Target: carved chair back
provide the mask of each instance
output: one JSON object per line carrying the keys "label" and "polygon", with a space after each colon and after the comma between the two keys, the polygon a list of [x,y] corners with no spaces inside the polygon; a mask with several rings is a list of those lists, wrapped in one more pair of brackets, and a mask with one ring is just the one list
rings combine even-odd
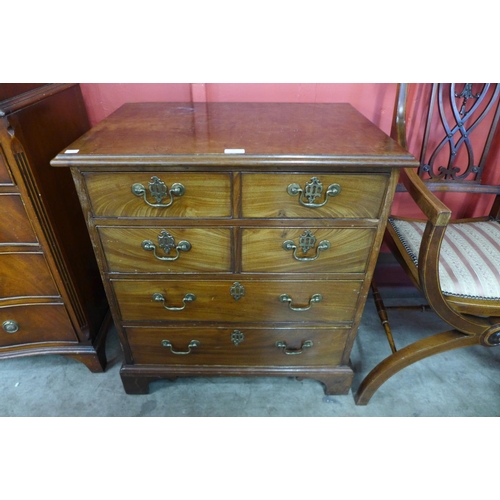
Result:
{"label": "carved chair back", "polygon": [[[497,165],[500,161],[500,126],[500,83],[435,83],[424,85],[416,85],[400,84],[391,136],[421,159],[418,176],[426,183],[428,190],[435,192],[452,192],[475,193],[485,195],[500,195],[500,169]],[[490,196],[488,199],[493,207],[492,216],[498,219],[500,211],[500,196]],[[397,191],[405,191],[404,185],[399,185]],[[475,207],[473,202],[468,204]]]}

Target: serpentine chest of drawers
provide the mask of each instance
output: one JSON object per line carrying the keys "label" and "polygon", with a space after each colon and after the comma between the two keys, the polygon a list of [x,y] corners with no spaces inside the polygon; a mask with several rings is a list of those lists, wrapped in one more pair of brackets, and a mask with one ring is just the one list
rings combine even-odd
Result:
{"label": "serpentine chest of drawers", "polygon": [[0,84],[0,351],[0,359],[47,354],[58,354],[73,358],[83,363],[93,372],[103,372],[106,366],[105,341],[110,319],[105,294],[94,253],[73,181],[69,171],[51,169],[50,160],[65,145],[79,137],[90,128],[81,91],[78,84]]}
{"label": "serpentine chest of drawers", "polygon": [[326,394],[347,394],[354,374],[348,360],[368,292],[400,168],[416,165],[413,157],[348,104],[206,103],[136,103],[126,104],[71,145],[51,162],[54,167],[71,167],[125,356],[121,377],[126,393],[147,393],[152,380],[185,376],[275,375],[317,379],[324,383]]}

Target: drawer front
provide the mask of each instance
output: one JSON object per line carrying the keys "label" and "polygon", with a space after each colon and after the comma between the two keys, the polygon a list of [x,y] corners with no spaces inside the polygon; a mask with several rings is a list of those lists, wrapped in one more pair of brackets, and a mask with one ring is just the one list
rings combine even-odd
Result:
{"label": "drawer front", "polygon": [[0,346],[4,347],[34,342],[65,341],[77,341],[77,339],[68,315],[63,305],[21,305],[23,306],[0,307]]}
{"label": "drawer front", "polygon": [[277,229],[245,228],[242,232],[242,272],[276,273],[281,272],[308,273],[314,272],[323,273],[341,273],[364,272],[366,268],[376,231],[372,229],[361,228],[357,229],[299,228],[281,228]]}
{"label": "drawer front", "polygon": [[[231,178],[229,174],[215,173],[142,172],[144,173],[85,173],[86,184],[89,195],[93,213],[98,217],[185,217],[196,218],[227,217],[231,216]],[[182,195],[171,194],[172,185],[182,184],[184,191]],[[153,176],[159,179],[156,183],[152,182]],[[151,190],[156,193],[157,198],[151,194]],[[151,206],[150,204],[163,206]]]}
{"label": "drawer front", "polygon": [[0,213],[3,215],[0,218],[0,244],[13,243],[13,244],[34,243],[38,242],[27,215],[22,201],[20,195],[14,194],[8,194],[4,195],[0,195]]}
{"label": "drawer front", "polygon": [[0,300],[8,298],[21,297],[29,297],[42,296],[59,297],[58,291],[53,280],[43,254],[35,253],[11,253],[7,254],[0,254]]}
{"label": "drawer front", "polygon": [[134,328],[130,327],[125,329],[135,363],[139,364],[198,365],[204,364],[261,366],[265,365],[280,366],[331,366],[340,363],[349,331],[348,329],[319,328],[302,328],[292,329],[280,328],[260,329],[240,327],[236,328]]}
{"label": "drawer front", "polygon": [[[239,282],[227,281],[159,281],[112,280],[115,292],[124,321],[213,321],[236,322],[351,322],[354,316],[361,285],[360,281],[259,281],[243,280]],[[164,307],[177,308],[170,311]]]}
{"label": "drawer front", "polygon": [[4,159],[1,144],[0,146],[0,185],[12,185],[14,184],[9,171],[6,160]]}
{"label": "drawer front", "polygon": [[[327,174],[242,174],[242,216],[248,218],[252,217],[259,218],[378,218],[380,213],[389,177],[381,174],[377,175],[367,175]],[[339,185],[340,192],[333,196],[326,196],[328,187]],[[288,194],[298,189],[303,193]],[[312,207],[304,206],[304,203],[313,205]],[[318,179],[321,186],[313,180]]]}
{"label": "drawer front", "polygon": [[113,272],[156,273],[187,273],[210,272],[227,272],[231,270],[231,229],[211,228],[202,229],[190,228],[136,227],[132,228],[110,227],[99,227],[99,232],[102,244],[105,252],[109,270]]}

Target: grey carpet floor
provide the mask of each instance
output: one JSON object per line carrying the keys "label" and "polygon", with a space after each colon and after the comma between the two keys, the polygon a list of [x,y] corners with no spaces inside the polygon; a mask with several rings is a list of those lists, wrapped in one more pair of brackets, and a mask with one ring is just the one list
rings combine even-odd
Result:
{"label": "grey carpet floor", "polygon": [[[351,393],[344,396],[325,396],[321,382],[283,377],[234,377],[180,378],[174,382],[163,380],[152,382],[148,395],[126,395],[119,376],[122,355],[115,330],[111,327],[106,347],[109,364],[105,373],[93,374],[82,364],[74,360],[55,355],[1,360],[0,365],[0,388],[2,396],[0,400],[0,416],[133,417],[175,416],[180,417],[484,417],[500,415],[500,349],[476,347],[456,350],[428,358],[405,369],[394,376],[381,387],[367,406],[356,406]],[[390,352],[373,303],[369,298],[352,353],[351,361],[355,370],[354,389],[358,386],[363,376]],[[436,333],[447,328],[432,312],[394,310],[389,313],[398,348],[421,337],[419,332]],[[409,298],[406,303],[417,303],[420,299]]]}

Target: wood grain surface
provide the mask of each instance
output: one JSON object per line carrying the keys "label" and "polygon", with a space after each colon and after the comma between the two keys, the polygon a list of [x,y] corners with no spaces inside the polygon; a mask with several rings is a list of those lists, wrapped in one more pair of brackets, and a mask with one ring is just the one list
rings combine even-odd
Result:
{"label": "wood grain surface", "polygon": [[[268,281],[238,280],[245,289],[245,296],[236,301],[231,295],[231,287],[235,281],[186,281],[178,280],[158,281],[112,280],[113,285],[124,321],[196,321],[237,322],[312,322],[335,323],[352,321],[357,304],[361,283],[357,281]],[[165,309],[162,303],[153,301],[153,294],[158,292],[164,294],[166,306],[182,307],[184,295],[191,293],[196,296],[196,300],[187,304],[183,311],[170,311]],[[313,294],[320,294],[324,297],[321,302],[313,304],[308,311],[291,311],[287,303],[280,302],[281,294],[288,294],[292,299],[292,307],[307,307]]]}

